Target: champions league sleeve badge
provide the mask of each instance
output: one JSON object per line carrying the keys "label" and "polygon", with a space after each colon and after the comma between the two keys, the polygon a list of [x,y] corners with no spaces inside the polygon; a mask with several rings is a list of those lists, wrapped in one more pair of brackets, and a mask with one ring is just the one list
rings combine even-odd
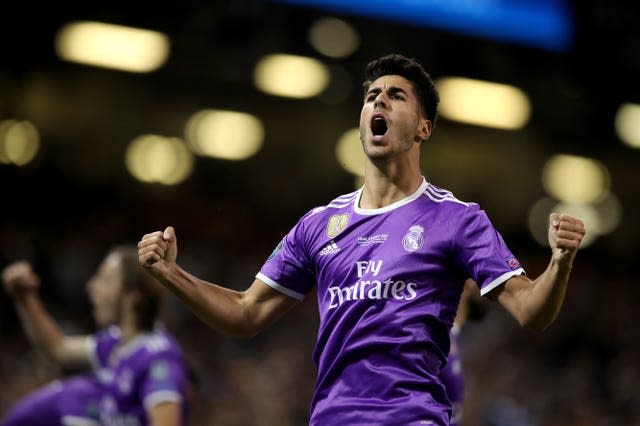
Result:
{"label": "champions league sleeve badge", "polygon": [[521,266],[517,258],[513,257],[507,261],[507,265],[513,270],[520,268]]}
{"label": "champions league sleeve badge", "polygon": [[267,261],[271,261],[282,249],[285,241],[286,236],[282,238],[282,239],[274,249],[267,259]]}

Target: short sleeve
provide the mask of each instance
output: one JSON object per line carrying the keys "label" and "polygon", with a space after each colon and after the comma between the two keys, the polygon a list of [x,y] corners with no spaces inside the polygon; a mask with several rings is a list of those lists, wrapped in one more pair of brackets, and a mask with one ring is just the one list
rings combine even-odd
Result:
{"label": "short sleeve", "polygon": [[315,281],[312,263],[306,249],[304,217],[281,241],[264,264],[256,277],[271,287],[293,298],[300,300],[313,288]]}
{"label": "short sleeve", "polygon": [[140,398],[143,402],[144,406],[147,411],[159,403],[170,402],[182,403],[185,397],[186,387],[186,371],[182,362],[174,357],[158,357],[150,362],[142,381],[140,388]]}
{"label": "short sleeve", "polygon": [[485,295],[496,287],[503,283],[512,276],[523,274],[524,270],[516,258],[508,248],[499,232],[495,229],[485,212],[476,204],[471,204],[465,209],[456,234],[454,248],[457,260],[465,272],[477,283],[481,290],[481,294]]}

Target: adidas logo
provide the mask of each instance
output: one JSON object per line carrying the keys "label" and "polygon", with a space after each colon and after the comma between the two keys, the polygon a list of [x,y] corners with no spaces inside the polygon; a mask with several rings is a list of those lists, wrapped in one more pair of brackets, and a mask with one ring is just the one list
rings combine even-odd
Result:
{"label": "adidas logo", "polygon": [[334,254],[340,251],[340,249],[337,245],[332,239],[320,252],[319,255],[322,256],[333,254]]}

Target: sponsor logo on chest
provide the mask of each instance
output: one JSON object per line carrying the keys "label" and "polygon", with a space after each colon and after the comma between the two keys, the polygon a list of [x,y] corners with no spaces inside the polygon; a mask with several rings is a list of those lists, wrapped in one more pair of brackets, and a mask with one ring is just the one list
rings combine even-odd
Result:
{"label": "sponsor logo on chest", "polygon": [[327,289],[330,299],[328,307],[329,310],[337,308],[345,303],[369,300],[389,300],[406,301],[414,299],[417,295],[417,284],[413,282],[407,282],[403,280],[397,280],[393,277],[385,277],[382,275],[383,269],[383,260],[365,260],[363,261],[356,261],[354,266],[359,279],[352,285],[345,287],[331,286]]}

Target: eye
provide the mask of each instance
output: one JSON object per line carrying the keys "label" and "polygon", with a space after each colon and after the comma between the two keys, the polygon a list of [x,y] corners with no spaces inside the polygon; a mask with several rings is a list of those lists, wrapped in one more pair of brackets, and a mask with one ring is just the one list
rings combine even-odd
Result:
{"label": "eye", "polygon": [[395,94],[390,97],[394,100],[404,100],[404,99],[401,95],[397,94]]}
{"label": "eye", "polygon": [[377,95],[375,94],[370,94],[366,97],[366,101],[369,102],[370,102],[374,101]]}

